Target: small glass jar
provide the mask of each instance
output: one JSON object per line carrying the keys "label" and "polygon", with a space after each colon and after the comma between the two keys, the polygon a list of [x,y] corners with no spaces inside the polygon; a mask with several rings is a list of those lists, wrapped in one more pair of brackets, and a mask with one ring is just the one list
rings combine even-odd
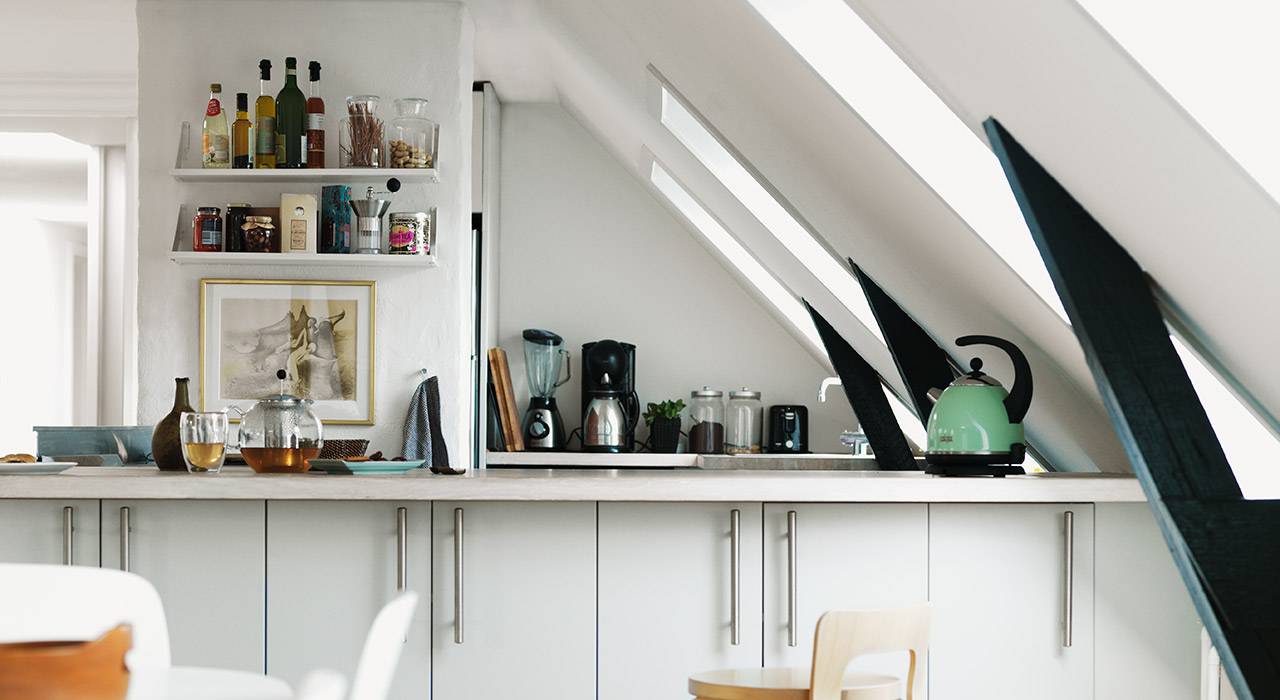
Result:
{"label": "small glass jar", "polygon": [[385,123],[376,115],[380,98],[375,95],[359,95],[346,98],[347,116],[340,120],[339,129],[339,165],[344,168],[385,167]]}
{"label": "small glass jar", "polygon": [[280,253],[280,236],[270,216],[247,216],[242,226],[243,242],[243,251],[261,253]]}
{"label": "small glass jar", "polygon": [[388,134],[388,168],[435,168],[435,158],[438,135],[438,125],[427,117],[427,100],[423,98],[404,98],[396,100],[397,117],[393,119]]}
{"label": "small glass jar", "polygon": [[762,435],[763,407],[761,399],[761,393],[745,387],[729,393],[725,443],[725,453],[730,454],[754,454],[762,452]]}
{"label": "small glass jar", "polygon": [[724,452],[725,420],[725,408],[723,392],[705,386],[700,390],[692,390],[689,412],[692,423],[689,433],[689,452],[703,454],[720,454]]}
{"label": "small glass jar", "polygon": [[221,252],[223,248],[223,226],[220,207],[198,207],[196,215],[193,220],[193,251],[202,252]]}

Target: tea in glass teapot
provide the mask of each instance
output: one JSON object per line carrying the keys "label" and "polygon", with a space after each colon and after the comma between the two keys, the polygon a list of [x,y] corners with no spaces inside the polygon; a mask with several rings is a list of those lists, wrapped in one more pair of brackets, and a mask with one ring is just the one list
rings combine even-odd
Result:
{"label": "tea in glass teapot", "polygon": [[238,439],[241,455],[254,471],[260,473],[301,473],[310,469],[309,460],[319,455],[323,442],[323,425],[311,407],[313,402],[286,393],[285,381],[288,374],[283,369],[276,372],[280,383],[280,393],[261,399],[245,413],[234,408],[241,416]]}

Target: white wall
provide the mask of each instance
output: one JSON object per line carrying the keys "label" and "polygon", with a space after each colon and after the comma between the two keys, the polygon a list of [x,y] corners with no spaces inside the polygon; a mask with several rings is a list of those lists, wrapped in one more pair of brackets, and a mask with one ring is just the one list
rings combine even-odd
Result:
{"label": "white wall", "polygon": [[[370,438],[373,448],[399,455],[408,400],[424,367],[440,376],[445,430],[454,464],[467,460],[468,312],[471,45],[472,29],[464,9],[457,4],[374,1],[308,2],[197,1],[176,3],[146,0],[139,3],[139,139],[140,143],[139,280],[139,421],[150,424],[163,416],[171,405],[174,376],[198,377],[198,290],[201,277],[301,279],[373,279],[378,281],[375,372],[377,424],[371,428],[331,427],[326,436]],[[441,124],[439,185],[406,185],[393,199],[392,210],[414,210],[431,204],[438,207],[439,268],[426,270],[385,270],[296,267],[180,267],[167,260],[179,203],[225,206],[230,200],[269,205],[287,191],[319,193],[319,186],[247,185],[195,185],[175,182],[170,176],[181,120],[192,121],[198,133],[209,82],[221,82],[229,105],[236,91],[258,93],[257,62],[267,56],[274,62],[272,92],[282,87],[285,55],[322,63],[322,95],[326,101],[328,162],[337,163],[338,122],[347,94],[375,93],[384,97],[384,116],[393,115],[392,98],[421,95],[430,99],[432,116]],[[395,26],[422,27],[426,41],[384,44],[386,29]],[[243,31],[249,21],[266,26],[287,27],[287,31],[258,34]],[[374,27],[374,41],[358,40],[357,27]],[[196,30],[204,39],[192,42]]]}
{"label": "white wall", "polygon": [[837,451],[839,431],[855,426],[852,410],[837,390],[825,405],[815,402],[817,386],[827,372],[695,239],[693,235],[561,107],[553,104],[504,104],[502,115],[501,192],[503,227],[499,251],[502,276],[498,305],[499,340],[509,355],[519,410],[524,411],[528,398],[520,331],[529,327],[545,328],[563,335],[573,356],[574,379],[557,391],[557,401],[570,429],[580,425],[580,350],[582,343],[609,337],[637,344],[638,387],[641,404],[671,398],[689,399],[689,392],[706,384],[726,391],[744,385],[763,391],[764,404],[796,403],[809,405],[811,450]]}

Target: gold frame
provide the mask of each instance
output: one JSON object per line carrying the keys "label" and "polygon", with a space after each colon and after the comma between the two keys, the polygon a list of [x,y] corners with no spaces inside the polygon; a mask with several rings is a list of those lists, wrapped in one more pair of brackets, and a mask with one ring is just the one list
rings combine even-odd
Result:
{"label": "gold frame", "polygon": [[[317,286],[361,286],[369,288],[370,319],[368,380],[369,384],[369,397],[368,418],[364,420],[323,420],[324,425],[350,425],[371,426],[375,424],[376,410],[376,392],[375,371],[377,282],[372,280],[304,280],[208,278],[202,278],[200,282],[199,309],[199,394],[200,410],[205,412],[205,378],[206,359],[205,355],[207,286],[211,284]],[[240,422],[236,419],[231,422]]]}

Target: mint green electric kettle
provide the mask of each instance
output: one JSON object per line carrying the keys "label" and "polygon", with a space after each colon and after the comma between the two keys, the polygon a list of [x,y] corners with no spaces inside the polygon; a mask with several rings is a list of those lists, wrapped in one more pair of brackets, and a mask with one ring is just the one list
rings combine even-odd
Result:
{"label": "mint green electric kettle", "polygon": [[1033,385],[1030,365],[1021,350],[1010,341],[991,336],[969,335],[957,339],[956,344],[963,347],[978,344],[994,346],[1006,352],[1011,359],[1015,372],[1012,388],[1008,391],[998,381],[981,371],[982,361],[975,357],[970,362],[971,371],[952,382],[937,398],[928,418],[926,460],[929,473],[950,474],[1002,475],[1023,472],[1019,466],[1025,458],[1025,440],[1022,422],[1030,405]]}

